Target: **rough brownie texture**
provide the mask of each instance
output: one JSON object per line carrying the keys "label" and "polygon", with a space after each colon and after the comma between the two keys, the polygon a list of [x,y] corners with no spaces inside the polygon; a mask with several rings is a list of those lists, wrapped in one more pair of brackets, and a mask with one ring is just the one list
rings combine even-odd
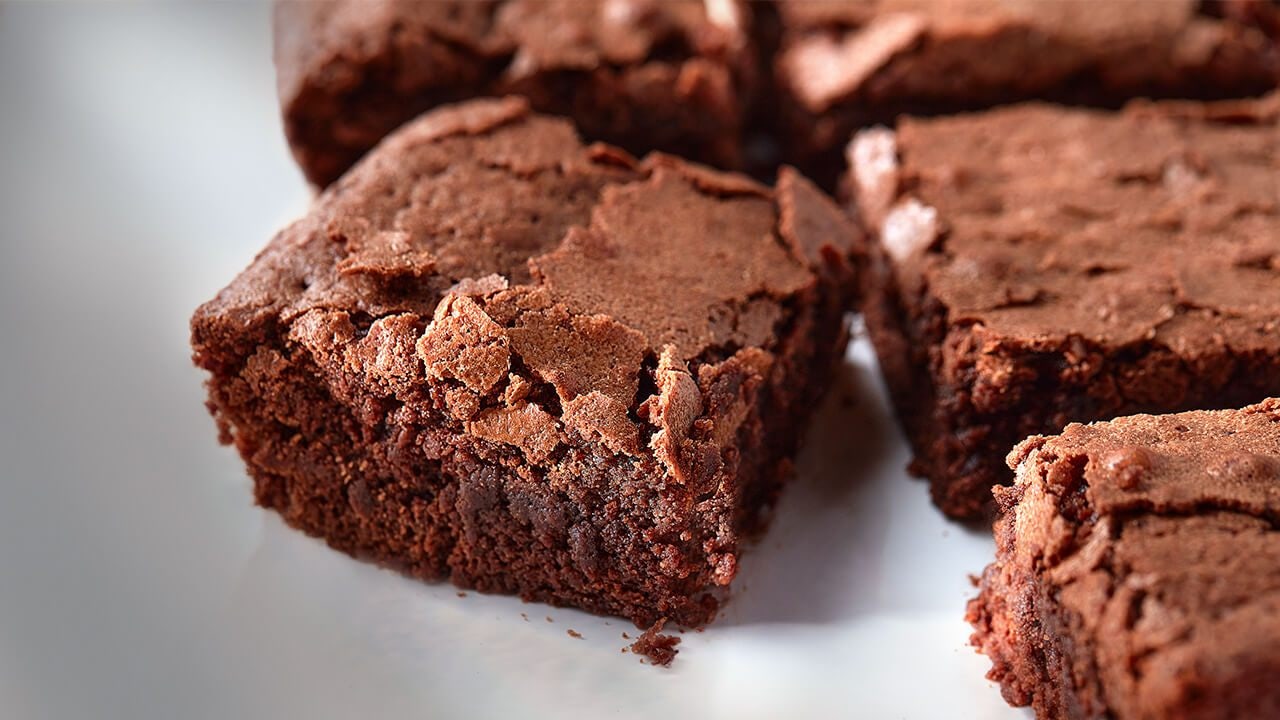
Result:
{"label": "rough brownie texture", "polygon": [[1056,432],[1071,421],[1086,422],[1135,413],[1238,407],[1280,394],[1280,133],[1277,123],[1280,94],[1261,101],[1143,104],[1119,112],[1078,110],[1031,103],[963,117],[902,120],[896,132],[881,128],[860,132],[850,146],[850,185],[860,218],[876,239],[863,310],[885,377],[915,453],[914,471],[931,479],[934,500],[949,516],[978,517],[991,500],[990,488],[1005,481],[1003,450],[1031,434]]}
{"label": "rough brownie texture", "polygon": [[1094,425],[1070,425],[1058,438],[1031,437],[1009,455],[1009,466],[1017,468],[1017,485],[996,491],[1004,513],[996,525],[997,559],[982,575],[980,596],[970,603],[969,618],[976,628],[972,642],[994,662],[989,677],[1001,683],[1005,698],[1013,705],[1032,705],[1043,718],[1280,718],[1280,534],[1280,400],[1272,399],[1241,410],[1129,417]]}
{"label": "rough brownie texture", "polygon": [[661,155],[640,163],[608,145],[583,146],[568,121],[532,114],[523,99],[479,100],[434,111],[405,126],[320,196],[310,215],[280,233],[246,271],[192,318],[194,361],[209,372],[209,407],[248,465],[259,503],[343,551],[398,567],[412,576],[628,617],[644,627],[663,617],[692,626],[712,619],[719,596],[735,575],[742,540],[762,527],[762,514],[786,479],[807,416],[842,352],[844,312],[854,264],[855,230],[834,203],[798,174],[785,169],[776,190]]}
{"label": "rough brownie texture", "polygon": [[1266,0],[1199,2],[1192,0],[1052,0],[782,0],[777,4],[784,37],[775,67],[795,161],[816,172],[830,166],[852,130],[877,122],[891,122],[899,113],[932,114],[987,107],[997,103],[1036,98],[1093,105],[1116,105],[1129,98],[1162,96],[1204,99],[1262,94],[1276,86],[1280,76],[1280,49],[1275,32],[1280,9]]}
{"label": "rough brownie texture", "polygon": [[572,117],[586,137],[612,142],[635,152],[661,150],[727,167],[739,166],[745,108],[757,82],[756,59],[749,41],[749,8],[735,0],[603,0],[508,0],[501,2],[390,0],[310,0],[277,2],[275,58],[286,133],[306,176],[317,185],[326,186],[391,130],[425,110],[458,99],[514,93],[525,95],[538,110]]}
{"label": "rough brownie texture", "polygon": [[669,668],[679,651],[676,646],[681,642],[679,637],[662,633],[665,621],[660,620],[645,631],[636,641],[629,646],[632,652],[645,658],[652,664]]}

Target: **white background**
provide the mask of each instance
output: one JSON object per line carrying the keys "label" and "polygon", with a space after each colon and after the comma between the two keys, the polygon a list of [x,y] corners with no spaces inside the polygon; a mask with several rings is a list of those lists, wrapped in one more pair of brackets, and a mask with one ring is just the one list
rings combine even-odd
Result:
{"label": "white background", "polygon": [[1017,718],[983,676],[989,664],[968,647],[963,605],[992,549],[987,533],[947,523],[928,503],[925,484],[905,477],[906,448],[891,421],[866,343],[855,342],[838,386],[820,413],[796,483],[785,495],[772,529],[746,559],[723,617],[703,633],[686,633],[673,669],[656,669],[621,651],[628,623],[412,582],[332,552],[251,505],[248,481],[233,451],[218,446],[187,344],[189,314],[247,263],[275,229],[304,210],[310,194],[288,156],[277,118],[266,6],[226,3],[199,5],[9,4],[0,12],[0,718],[703,717]]}

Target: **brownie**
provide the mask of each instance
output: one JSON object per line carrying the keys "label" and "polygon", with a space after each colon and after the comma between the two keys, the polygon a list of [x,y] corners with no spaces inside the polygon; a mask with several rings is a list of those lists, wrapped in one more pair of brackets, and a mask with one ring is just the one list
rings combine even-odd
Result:
{"label": "brownie", "polygon": [[710,621],[736,572],[743,541],[763,528],[766,511],[790,473],[805,421],[843,352],[845,310],[858,256],[856,231],[838,206],[797,173],[785,168],[776,189],[660,154],[639,162],[609,145],[583,145],[568,120],[534,114],[522,98],[464,102],[430,112],[394,133],[320,196],[308,216],[278,234],[245,272],[193,315],[194,362],[209,372],[208,403],[226,442],[234,443],[249,468],[258,503],[337,549],[394,567],[419,578],[626,617],[645,627],[665,617],[689,627]]}
{"label": "brownie", "polygon": [[504,2],[391,0],[278,1],[275,18],[275,58],[286,133],[298,161],[313,184],[326,186],[390,131],[421,112],[444,103],[488,95],[522,94],[538,110],[572,117],[587,138],[612,142],[638,154],[657,149],[730,168],[739,166],[745,108],[757,84],[756,59],[749,40],[749,8],[736,0],[603,0],[508,0]]}
{"label": "brownie", "polygon": [[935,503],[953,518],[978,518],[990,502],[992,486],[1005,482],[1003,451],[1031,434],[1056,432],[1072,421],[1085,422],[1136,413],[1239,407],[1280,393],[1280,94],[1258,101],[1139,103],[1118,112],[1074,109],[1035,103],[946,118],[902,120],[895,131],[877,127],[860,132],[847,149],[852,167],[848,181],[858,214],[875,239],[863,310],[893,401],[915,453],[913,471],[930,479]]}
{"label": "brownie", "polygon": [[1016,468],[1016,485],[996,491],[1004,513],[996,524],[997,560],[982,575],[980,595],[970,603],[968,616],[976,629],[972,642],[993,661],[990,678],[999,682],[1011,705],[1032,705],[1043,718],[1280,718],[1280,460],[1280,400],[1270,399],[1242,410],[1198,411],[1159,416],[1137,415],[1092,425],[1071,424],[1059,437],[1031,437],[1009,454],[1009,465]]}
{"label": "brownie", "polygon": [[1198,2],[1191,0],[945,0],[780,0],[778,7],[782,38],[775,68],[792,151],[804,169],[826,169],[854,128],[891,121],[900,113],[933,114],[978,109],[1004,102],[1033,99],[1115,107],[1129,98],[1162,96],[1203,99],[1259,95],[1280,82],[1279,6],[1265,0]]}

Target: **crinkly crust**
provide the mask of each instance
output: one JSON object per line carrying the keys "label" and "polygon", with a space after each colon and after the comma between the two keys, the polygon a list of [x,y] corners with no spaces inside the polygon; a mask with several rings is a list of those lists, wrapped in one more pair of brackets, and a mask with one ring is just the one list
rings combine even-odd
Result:
{"label": "crinkly crust", "polygon": [[972,641],[993,660],[992,679],[1000,682],[1011,704],[1032,705],[1045,717],[1266,717],[1280,712],[1280,692],[1273,680],[1280,668],[1280,475],[1280,400],[1272,399],[1242,410],[1127,417],[1094,425],[1070,425],[1059,437],[1031,437],[1008,457],[1017,472],[1017,485],[998,493],[1004,513],[996,527],[998,558],[984,573],[979,597],[971,603],[969,617],[977,628]]}
{"label": "crinkly crust", "polygon": [[[655,156],[643,164],[582,145],[568,122],[530,114],[526,101],[513,98],[477,101],[428,114],[393,137],[357,171],[322,196],[311,215],[283,233],[253,268],[200,313],[204,316],[237,316],[253,308],[296,327],[292,335],[324,356],[346,353],[348,342],[315,318],[363,316],[363,325],[412,314],[418,321],[403,327],[412,342],[379,335],[386,347],[414,348],[423,364],[421,382],[471,394],[481,406],[502,398],[513,365],[552,385],[562,409],[589,394],[599,395],[589,415],[604,426],[635,436],[639,379],[646,357],[708,370],[736,354],[765,351],[749,364],[767,367],[777,327],[786,321],[788,299],[813,291],[814,268],[827,262],[848,263],[857,237],[851,225],[829,199],[796,173],[784,172],[779,194],[744,178],[690,166],[670,156]],[[640,447],[612,438],[634,454]],[[732,427],[717,434],[733,437]]]}

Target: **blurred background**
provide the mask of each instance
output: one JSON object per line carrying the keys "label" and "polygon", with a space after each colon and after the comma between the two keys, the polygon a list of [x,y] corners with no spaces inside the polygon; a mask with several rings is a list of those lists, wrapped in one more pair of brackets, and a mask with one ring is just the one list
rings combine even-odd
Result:
{"label": "blurred background", "polygon": [[[177,717],[204,705],[206,717],[234,717],[238,699],[224,690],[250,687],[233,666],[209,666],[216,648],[204,648],[230,580],[250,555],[260,519],[244,511],[246,486],[234,456],[218,447],[203,414],[200,378],[190,367],[186,322],[192,310],[242,267],[276,227],[305,207],[308,195],[278,130],[270,58],[269,7],[259,3],[164,4],[22,2],[0,4],[0,469],[0,716],[8,718]],[[225,651],[253,641],[230,631]]]}
{"label": "blurred background", "polygon": [[972,591],[964,572],[978,572],[991,553],[990,538],[944,522],[926,501],[924,484],[903,479],[906,451],[891,422],[866,344],[859,341],[801,465],[802,481],[786,496],[768,538],[747,558],[725,617],[707,632],[686,635],[674,669],[661,672],[619,652],[628,623],[415,583],[331,552],[252,506],[249,485],[235,453],[216,444],[198,372],[190,365],[187,322],[192,310],[230,280],[279,227],[305,210],[310,194],[288,154],[280,129],[270,54],[269,7],[261,3],[23,3],[0,4],[0,718],[563,717],[764,717],[789,716],[943,717],[963,706],[966,718],[1018,716],[982,678],[987,663],[966,646],[963,603]]}

